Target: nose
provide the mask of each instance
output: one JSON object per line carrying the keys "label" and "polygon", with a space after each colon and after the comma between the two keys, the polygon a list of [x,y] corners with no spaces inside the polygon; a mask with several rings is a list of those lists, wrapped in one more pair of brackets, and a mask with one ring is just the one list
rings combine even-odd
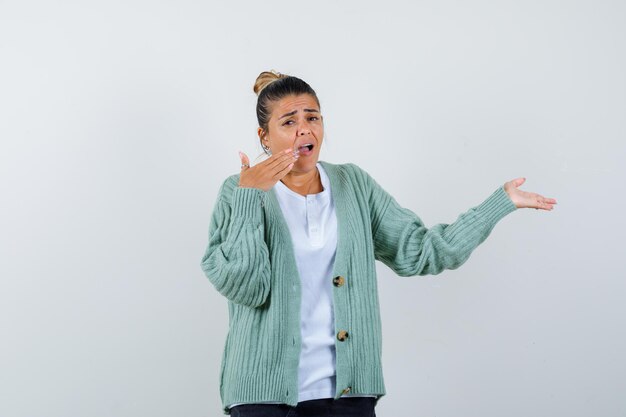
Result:
{"label": "nose", "polygon": [[299,132],[298,135],[301,136],[312,133],[311,132],[310,128],[302,127]]}
{"label": "nose", "polygon": [[306,122],[304,123],[300,123],[300,124],[298,128],[298,136],[302,136],[304,135],[311,134],[311,130],[307,123]]}

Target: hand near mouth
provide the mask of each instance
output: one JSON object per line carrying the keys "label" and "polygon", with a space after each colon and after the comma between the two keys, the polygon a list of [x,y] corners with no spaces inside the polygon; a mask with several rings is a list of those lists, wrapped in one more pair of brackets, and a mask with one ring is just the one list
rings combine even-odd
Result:
{"label": "hand near mouth", "polygon": [[247,155],[240,151],[239,153],[242,165],[239,182],[239,187],[250,188],[257,188],[266,191],[270,190],[275,184],[291,171],[295,162],[299,157],[298,152],[288,148],[283,151],[275,154],[263,161],[253,167],[249,167],[249,159]]}

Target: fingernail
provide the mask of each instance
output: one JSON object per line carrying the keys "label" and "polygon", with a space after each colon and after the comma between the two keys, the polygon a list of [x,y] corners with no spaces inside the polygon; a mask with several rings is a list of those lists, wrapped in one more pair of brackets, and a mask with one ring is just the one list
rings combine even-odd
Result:
{"label": "fingernail", "polygon": [[238,151],[240,158],[243,158],[243,153],[240,151]]}

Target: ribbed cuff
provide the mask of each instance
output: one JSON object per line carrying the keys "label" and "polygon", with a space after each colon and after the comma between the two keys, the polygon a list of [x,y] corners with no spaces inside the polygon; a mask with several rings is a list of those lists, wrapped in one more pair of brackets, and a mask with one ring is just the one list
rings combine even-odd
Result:
{"label": "ribbed cuff", "polygon": [[263,203],[266,192],[258,188],[246,187],[240,187],[238,186],[233,189],[231,204],[234,218],[241,218],[255,223],[260,223],[261,221]]}
{"label": "ribbed cuff", "polygon": [[517,209],[517,208],[504,189],[504,186],[500,186],[495,192],[479,205],[474,208],[476,212],[486,223],[494,225],[505,216]]}

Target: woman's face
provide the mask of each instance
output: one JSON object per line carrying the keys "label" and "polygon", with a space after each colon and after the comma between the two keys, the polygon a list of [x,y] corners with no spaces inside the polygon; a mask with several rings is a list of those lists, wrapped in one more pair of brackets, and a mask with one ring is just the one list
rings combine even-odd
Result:
{"label": "woman's face", "polygon": [[[273,103],[272,111],[268,126],[268,131],[264,132],[262,128],[258,128],[258,133],[265,146],[269,146],[272,154],[277,154],[287,148],[299,149],[299,157],[290,172],[307,172],[314,169],[318,160],[324,133],[323,118],[314,97],[308,94],[292,95]],[[309,148],[302,148],[308,144]]]}

